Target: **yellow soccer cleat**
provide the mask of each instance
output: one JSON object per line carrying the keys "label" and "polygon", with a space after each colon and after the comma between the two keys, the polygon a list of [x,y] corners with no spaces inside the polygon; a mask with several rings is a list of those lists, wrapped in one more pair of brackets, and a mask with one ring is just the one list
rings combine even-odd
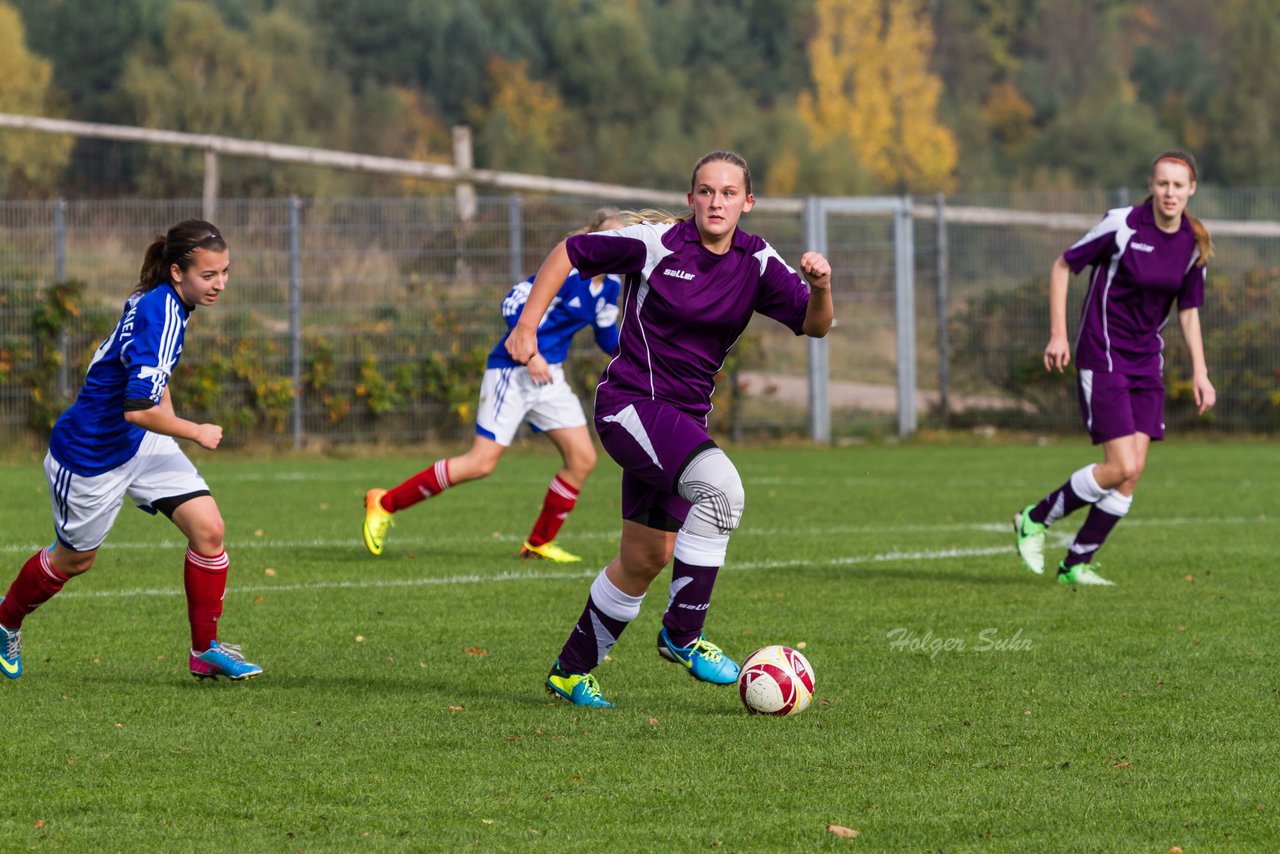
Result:
{"label": "yellow soccer cleat", "polygon": [[570,553],[560,547],[553,541],[535,547],[526,541],[522,546],[519,556],[523,559],[545,559],[557,563],[581,562],[581,557]]}
{"label": "yellow soccer cleat", "polygon": [[368,551],[377,557],[382,554],[386,535],[394,523],[392,514],[383,509],[380,502],[381,497],[387,492],[383,489],[371,489],[365,495],[365,518],[363,528],[363,538]]}

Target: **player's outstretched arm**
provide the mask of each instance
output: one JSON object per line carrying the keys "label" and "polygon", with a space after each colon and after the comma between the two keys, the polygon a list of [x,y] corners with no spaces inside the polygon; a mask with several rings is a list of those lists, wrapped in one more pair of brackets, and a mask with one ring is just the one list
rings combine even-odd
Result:
{"label": "player's outstretched arm", "polygon": [[552,300],[573,269],[564,241],[561,241],[546,258],[538,271],[527,299],[505,345],[508,352],[517,363],[526,364],[537,352],[537,329]]}

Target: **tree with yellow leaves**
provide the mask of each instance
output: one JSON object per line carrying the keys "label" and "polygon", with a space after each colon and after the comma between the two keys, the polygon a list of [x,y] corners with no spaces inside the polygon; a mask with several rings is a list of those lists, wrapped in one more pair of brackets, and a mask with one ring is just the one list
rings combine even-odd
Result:
{"label": "tree with yellow leaves", "polygon": [[490,97],[487,107],[475,107],[470,112],[470,118],[478,130],[478,141],[486,160],[496,168],[536,172],[552,171],[555,167],[568,120],[559,94],[548,84],[528,77],[528,60],[511,61],[496,56],[491,58],[488,65]]}
{"label": "tree with yellow leaves", "polygon": [[[0,112],[49,117],[53,115],[50,62],[28,51],[22,19],[16,9],[8,3],[0,3]],[[53,185],[68,160],[73,140],[66,136],[8,130],[0,132],[0,194],[9,195],[39,193]]]}
{"label": "tree with yellow leaves", "polygon": [[934,42],[932,29],[921,0],[816,0],[817,27],[807,47],[814,87],[799,96],[798,111],[819,147],[848,145],[859,165],[886,187],[901,191],[950,190],[958,150],[952,132],[938,119],[937,108],[943,85],[927,68]]}

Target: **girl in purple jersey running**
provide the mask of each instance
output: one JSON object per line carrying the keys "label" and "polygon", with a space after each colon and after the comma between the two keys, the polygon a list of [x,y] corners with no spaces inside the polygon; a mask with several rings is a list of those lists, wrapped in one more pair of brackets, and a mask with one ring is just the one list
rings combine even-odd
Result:
{"label": "girl in purple jersey running", "polygon": [[1091,505],[1088,516],[1057,570],[1060,584],[1112,585],[1089,565],[1119,520],[1129,512],[1136,484],[1144,469],[1150,441],[1164,439],[1163,340],[1160,333],[1176,300],[1179,320],[1191,360],[1194,401],[1201,415],[1215,404],[1216,396],[1205,362],[1198,307],[1203,306],[1207,263],[1214,249],[1207,229],[1185,209],[1196,188],[1196,162],[1189,153],[1172,149],[1155,157],[1149,182],[1150,195],[1138,205],[1109,211],[1102,221],[1054,262],[1050,276],[1051,338],[1044,352],[1045,369],[1063,371],[1071,359],[1066,326],[1066,298],[1070,274],[1093,266],[1076,343],[1077,384],[1082,416],[1094,444],[1103,445],[1104,462],[1085,466],[1036,504],[1028,505],[1014,517],[1016,547],[1028,569],[1037,574],[1043,573],[1046,529],[1084,505]]}
{"label": "girl in purple jersey running", "polygon": [[825,336],[833,320],[828,259],[813,251],[803,254],[798,274],[761,238],[739,230],[739,219],[754,206],[749,168],[741,156],[719,150],[706,155],[695,165],[687,198],[691,213],[678,217],[646,211],[623,216],[630,224],[618,229],[568,238],[552,251],[539,270],[521,316],[505,343],[511,357],[522,364],[537,356],[537,323],[570,269],[576,267],[584,276],[611,271],[625,275],[620,311],[618,349],[596,388],[595,426],[606,451],[622,468],[622,530],[619,554],[594,578],[585,608],[546,679],[547,690],[579,706],[609,707],[591,671],[603,660],[629,622],[636,618],[649,586],[668,563],[674,561],[669,601],[657,639],[658,654],[684,667],[695,679],[716,684],[734,684],[740,667],[702,634],[715,578],[725,558],[729,536],[739,524],[746,496],[737,470],[708,434],[707,421],[715,377],[730,349],[757,311],[782,323],[798,335]]}

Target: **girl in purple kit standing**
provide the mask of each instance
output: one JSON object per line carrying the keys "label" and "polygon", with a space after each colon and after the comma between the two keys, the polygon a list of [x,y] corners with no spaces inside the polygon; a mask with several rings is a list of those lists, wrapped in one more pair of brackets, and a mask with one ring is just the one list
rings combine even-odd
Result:
{"label": "girl in purple kit standing", "polygon": [[1103,220],[1054,262],[1050,276],[1051,338],[1044,352],[1045,369],[1062,371],[1070,360],[1066,323],[1066,299],[1069,275],[1093,266],[1076,343],[1078,390],[1083,420],[1094,444],[1103,445],[1104,462],[1081,467],[1061,486],[1014,516],[1017,549],[1029,571],[1043,573],[1046,528],[1087,504],[1091,510],[1058,569],[1058,582],[1071,585],[1112,585],[1089,566],[1114,526],[1128,513],[1137,482],[1143,471],[1150,442],[1164,436],[1163,340],[1161,333],[1174,302],[1191,362],[1194,401],[1201,415],[1215,404],[1216,396],[1205,362],[1198,308],[1204,303],[1207,262],[1214,249],[1207,229],[1185,209],[1196,189],[1197,167],[1192,155],[1172,149],[1155,157],[1149,182],[1150,195],[1138,205],[1110,210]]}
{"label": "girl in purple kit standing", "polygon": [[715,577],[725,558],[729,537],[740,521],[745,495],[737,470],[707,432],[715,374],[756,311],[801,334],[822,338],[831,326],[830,264],[820,253],[805,252],[797,274],[765,240],[738,229],[739,218],[754,206],[749,168],[742,156],[721,150],[706,155],[695,165],[687,198],[691,213],[676,217],[647,212],[623,216],[630,224],[618,229],[570,237],[555,248],[541,266],[522,314],[505,344],[513,359],[524,364],[537,354],[537,323],[568,272],[575,267],[585,276],[609,272],[626,275],[621,298],[618,349],[596,388],[595,426],[606,451],[623,468],[621,552],[594,579],[585,608],[546,679],[547,690],[578,706],[609,707],[591,671],[602,661],[629,622],[635,619],[649,585],[674,557],[670,597],[657,640],[657,652],[705,683],[733,684],[740,668],[702,634]]}

